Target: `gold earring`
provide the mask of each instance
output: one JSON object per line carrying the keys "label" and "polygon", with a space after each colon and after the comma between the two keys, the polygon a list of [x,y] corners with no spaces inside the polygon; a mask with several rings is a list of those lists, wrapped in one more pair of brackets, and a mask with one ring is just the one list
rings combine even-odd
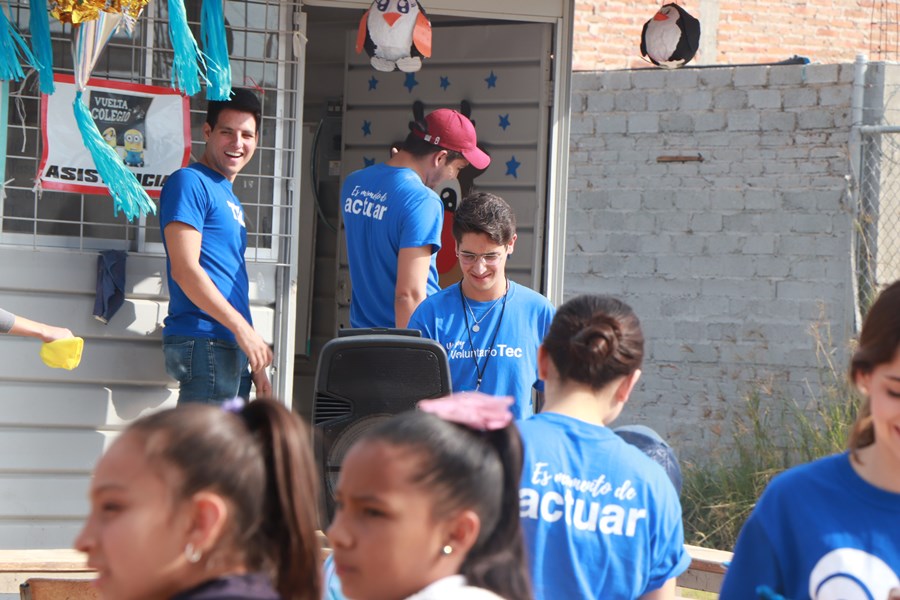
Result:
{"label": "gold earring", "polygon": [[191,542],[188,542],[184,549],[184,555],[186,559],[189,563],[194,564],[198,563],[202,557],[202,552],[199,548],[195,548]]}
{"label": "gold earring", "polygon": [[444,545],[442,549],[442,553],[444,556],[448,556],[452,554],[453,550],[452,546],[448,544]]}

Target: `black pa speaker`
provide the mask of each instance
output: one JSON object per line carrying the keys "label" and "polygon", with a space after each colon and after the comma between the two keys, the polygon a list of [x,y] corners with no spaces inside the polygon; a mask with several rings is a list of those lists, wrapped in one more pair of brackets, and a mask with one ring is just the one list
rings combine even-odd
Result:
{"label": "black pa speaker", "polygon": [[419,400],[442,397],[451,394],[451,383],[447,356],[440,344],[431,339],[410,336],[407,330],[381,330],[377,333],[350,332],[354,334],[332,339],[323,346],[317,367],[312,418],[314,429],[316,457],[323,476],[323,503],[320,519],[323,530],[332,519],[334,508],[334,491],[343,458],[351,446],[364,431],[395,414],[413,409]]}

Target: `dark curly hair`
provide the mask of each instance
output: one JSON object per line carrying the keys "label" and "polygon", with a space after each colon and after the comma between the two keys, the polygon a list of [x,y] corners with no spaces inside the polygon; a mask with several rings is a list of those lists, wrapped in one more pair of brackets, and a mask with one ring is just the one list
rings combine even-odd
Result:
{"label": "dark curly hair", "polygon": [[469,233],[487,234],[493,242],[499,245],[506,245],[510,243],[516,233],[516,218],[510,206],[502,197],[486,192],[474,192],[465,197],[455,212],[452,232],[457,243],[461,242],[464,234]]}

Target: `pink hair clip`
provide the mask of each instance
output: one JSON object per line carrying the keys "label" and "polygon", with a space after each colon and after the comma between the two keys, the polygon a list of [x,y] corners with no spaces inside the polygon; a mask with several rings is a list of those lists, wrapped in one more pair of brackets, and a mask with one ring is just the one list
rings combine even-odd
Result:
{"label": "pink hair clip", "polygon": [[493,396],[479,392],[459,392],[446,397],[432,400],[422,400],[417,405],[420,410],[432,414],[447,421],[463,425],[472,429],[485,431],[501,429],[509,425],[514,420],[510,408],[514,400],[511,396]]}

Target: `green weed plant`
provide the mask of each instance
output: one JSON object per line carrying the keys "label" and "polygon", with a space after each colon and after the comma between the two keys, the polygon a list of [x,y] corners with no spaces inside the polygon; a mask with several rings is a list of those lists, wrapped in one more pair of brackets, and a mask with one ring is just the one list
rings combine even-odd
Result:
{"label": "green weed plant", "polygon": [[739,532],[766,486],[775,475],[792,466],[843,451],[860,399],[847,383],[844,371],[834,364],[835,352],[827,326],[820,320],[812,327],[822,374],[820,384],[815,392],[810,388],[812,401],[803,406],[796,399],[786,397],[769,385],[757,385],[744,399],[733,420],[733,444],[731,453],[716,454],[702,463],[684,462],[683,467],[684,480],[681,500],[683,509],[686,544],[732,551]]}

